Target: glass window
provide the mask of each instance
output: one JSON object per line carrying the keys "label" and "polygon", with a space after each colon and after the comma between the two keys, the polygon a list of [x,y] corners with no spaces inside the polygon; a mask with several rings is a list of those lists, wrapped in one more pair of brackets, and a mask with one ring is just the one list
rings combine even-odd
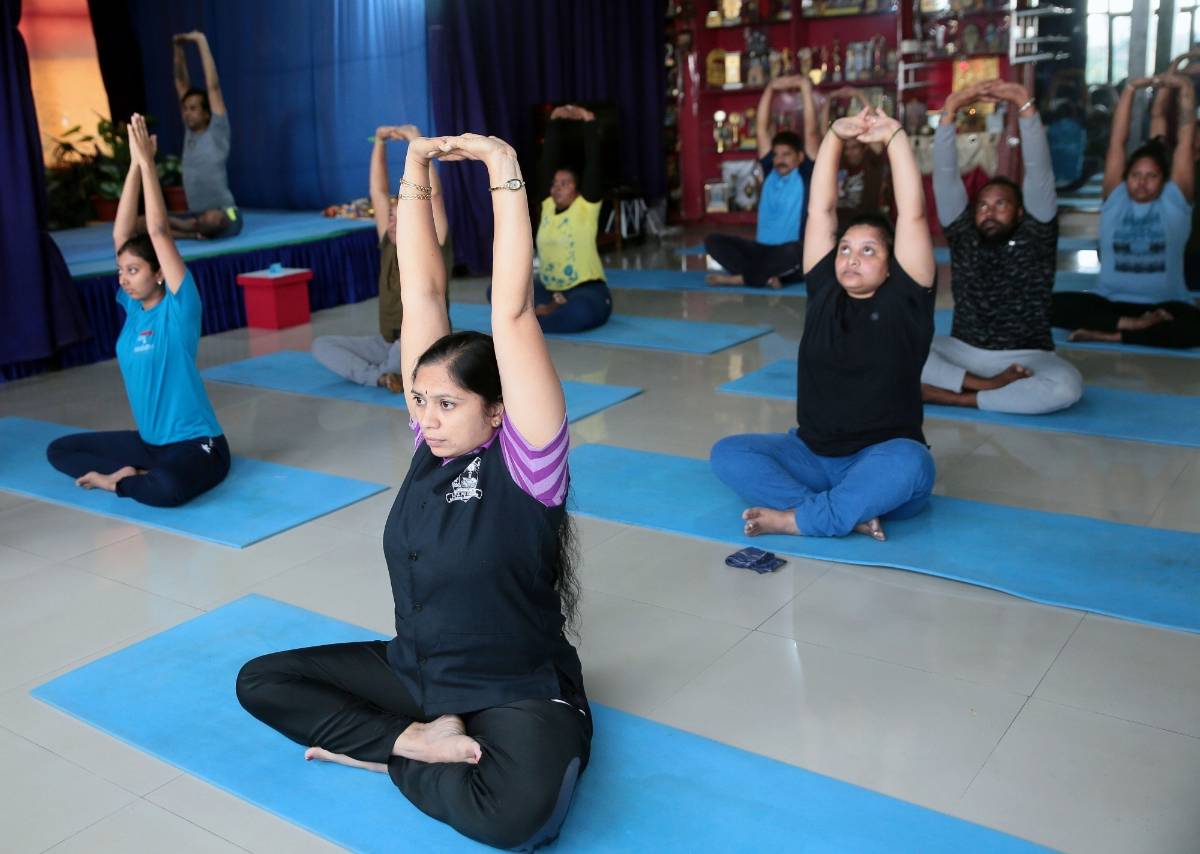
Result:
{"label": "glass window", "polygon": [[1171,53],[1173,58],[1185,53],[1190,49],[1192,24],[1192,11],[1182,11],[1177,13],[1173,29]]}
{"label": "glass window", "polygon": [[1128,14],[1132,12],[1133,0],[1110,0],[1108,12],[1113,13],[1123,13]]}
{"label": "glass window", "polygon": [[1085,76],[1088,84],[1104,84],[1109,82],[1108,69],[1108,51],[1109,47],[1108,28],[1108,17],[1106,13],[1087,15],[1087,42]]}
{"label": "glass window", "polygon": [[1112,19],[1112,63],[1110,71],[1110,81],[1114,82],[1127,78],[1129,69],[1129,53],[1131,34],[1131,18],[1127,16],[1120,16]]}
{"label": "glass window", "polygon": [[1087,9],[1088,13],[1106,13],[1108,10],[1108,0],[1088,0]]}

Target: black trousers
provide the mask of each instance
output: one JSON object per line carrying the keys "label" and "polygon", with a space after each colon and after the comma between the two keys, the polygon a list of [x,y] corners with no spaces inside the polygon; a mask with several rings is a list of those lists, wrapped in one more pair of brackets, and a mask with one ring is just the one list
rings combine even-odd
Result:
{"label": "black trousers", "polygon": [[731,273],[742,275],[746,287],[766,287],[768,278],[777,277],[786,283],[802,281],[802,243],[797,241],[776,245],[763,244],[741,237],[719,234],[712,234],[705,238],[705,252]]}
{"label": "black trousers", "polygon": [[320,646],[271,654],[249,661],[237,678],[237,698],[250,714],[303,746],[316,746],[364,761],[386,764],[392,781],[418,809],[472,839],[498,848],[530,850],[553,841],[558,835],[578,779],[588,762],[592,729],[591,718],[572,706],[546,699],[530,699],[463,715],[466,731],[484,750],[480,763],[424,763],[391,755],[395,739],[414,721],[429,722],[387,663],[386,642],[375,641]]}
{"label": "black trousers", "polygon": [[47,459],[57,469],[76,479],[92,470],[106,476],[128,465],[145,471],[145,475],[128,476],[117,483],[116,494],[151,506],[172,507],[181,505],[218,485],[228,474],[231,462],[229,446],[224,436],[200,438],[164,445],[154,445],[144,442],[137,431],[111,431],[67,435],[51,442],[47,449]]}
{"label": "black trousers", "polygon": [[1155,304],[1133,303],[1112,301],[1096,294],[1084,292],[1057,292],[1052,295],[1052,326],[1073,330],[1084,329],[1106,332],[1117,331],[1118,320],[1123,317],[1137,317],[1152,309],[1164,309],[1172,315],[1173,321],[1160,323],[1143,330],[1121,330],[1122,343],[1165,348],[1188,348],[1200,346],[1200,308],[1186,302],[1176,301]]}

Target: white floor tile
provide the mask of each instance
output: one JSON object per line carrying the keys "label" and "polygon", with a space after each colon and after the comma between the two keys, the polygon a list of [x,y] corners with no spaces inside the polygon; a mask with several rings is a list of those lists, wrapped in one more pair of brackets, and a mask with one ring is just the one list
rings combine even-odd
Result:
{"label": "white floor tile", "polygon": [[1200,737],[1200,634],[1162,629],[1088,614],[1040,685],[1035,695],[1039,699],[1080,708],[1179,733]]}
{"label": "white floor tile", "polygon": [[8,854],[38,854],[136,800],[136,796],[25,740],[0,727],[0,754],[3,758],[3,771],[0,775],[0,829],[3,850]]}
{"label": "white floor tile", "polygon": [[762,631],[1027,695],[1031,694],[1082,617],[1079,612],[1045,606],[974,586],[894,569],[835,565],[762,627]]}
{"label": "white floor tile", "polygon": [[1034,699],[1025,707],[955,811],[961,816],[1067,852],[1086,854],[1195,854],[1200,836],[1200,773],[1200,740]]}
{"label": "white floor tile", "polygon": [[1026,699],[1022,695],[756,632],[748,637],[697,678],[652,711],[659,721],[881,792],[943,810],[964,791]]}
{"label": "white floor tile", "polygon": [[130,537],[142,530],[139,526],[127,522],[38,501],[33,501],[0,513],[0,545],[5,545],[55,561],[65,560]]}
{"label": "white floor tile", "polygon": [[130,854],[134,852],[170,852],[177,854],[245,854],[243,849],[194,824],[144,800],[138,800],[50,849],[46,854]]}

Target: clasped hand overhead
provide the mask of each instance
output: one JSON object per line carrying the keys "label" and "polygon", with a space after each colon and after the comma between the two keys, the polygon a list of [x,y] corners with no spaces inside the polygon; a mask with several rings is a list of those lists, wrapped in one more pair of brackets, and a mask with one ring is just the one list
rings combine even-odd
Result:
{"label": "clasped hand overhead", "polygon": [[871,109],[865,108],[857,114],[840,118],[835,121],[831,128],[834,134],[845,141],[854,140],[867,144],[874,143],[886,143],[901,126],[898,120],[889,116],[879,108]]}

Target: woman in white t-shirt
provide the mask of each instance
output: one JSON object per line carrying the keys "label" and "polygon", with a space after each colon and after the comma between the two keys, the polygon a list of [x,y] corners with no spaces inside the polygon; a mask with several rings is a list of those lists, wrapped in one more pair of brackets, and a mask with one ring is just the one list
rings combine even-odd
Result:
{"label": "woman in white t-shirt", "polygon": [[1100,225],[1101,270],[1096,289],[1083,293],[1057,293],[1053,295],[1052,323],[1071,330],[1071,341],[1101,341],[1183,349],[1200,345],[1200,310],[1192,301],[1185,284],[1183,258],[1191,227],[1195,166],[1193,157],[1194,121],[1179,121],[1179,135],[1171,158],[1162,139],[1155,138],[1124,158],[1135,91],[1153,85],[1177,89],[1179,117],[1191,117],[1196,107],[1192,81],[1177,74],[1128,81],[1115,113],[1105,168]]}

